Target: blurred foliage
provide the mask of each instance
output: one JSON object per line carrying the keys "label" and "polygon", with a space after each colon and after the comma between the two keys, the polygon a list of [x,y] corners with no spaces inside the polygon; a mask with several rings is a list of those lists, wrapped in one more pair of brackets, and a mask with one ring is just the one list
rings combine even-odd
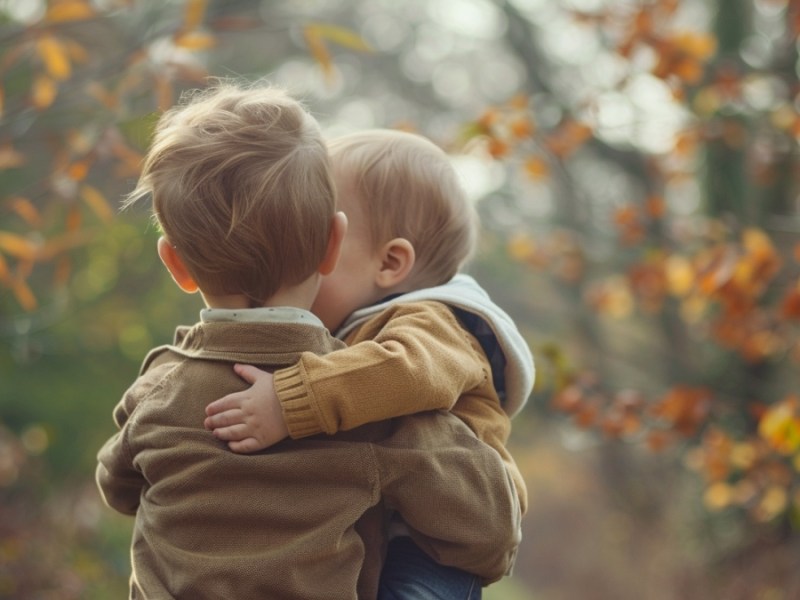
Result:
{"label": "blurred foliage", "polygon": [[[800,405],[798,390],[800,276],[798,31],[800,4],[797,0],[435,0],[280,0],[0,0],[0,440],[0,598],[121,598],[126,590],[130,522],[103,508],[91,482],[96,450],[113,430],[109,414],[150,346],[168,342],[175,324],[193,322],[201,304],[175,289],[154,253],[156,234],[145,213],[116,216],[118,200],[132,188],[155,118],[186,89],[206,85],[207,75],[274,79],[305,99],[330,133],[359,127],[390,126],[419,130],[452,151],[484,219],[483,245],[472,270],[517,321],[534,349],[539,377],[533,399],[515,426],[513,447],[534,499],[515,576],[492,590],[493,597],[600,598],[788,598],[800,591],[797,577],[789,581],[800,516]],[[542,445],[561,442],[569,452]]]}

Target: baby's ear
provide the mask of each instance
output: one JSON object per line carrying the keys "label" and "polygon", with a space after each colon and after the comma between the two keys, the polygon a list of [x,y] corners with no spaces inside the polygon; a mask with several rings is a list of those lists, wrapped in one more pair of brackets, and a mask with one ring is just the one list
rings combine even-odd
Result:
{"label": "baby's ear", "polygon": [[157,242],[158,255],[178,286],[184,291],[188,293],[194,293],[198,291],[199,287],[189,273],[176,249],[163,235]]}
{"label": "baby's ear", "polygon": [[380,269],[376,276],[376,284],[380,287],[386,289],[392,288],[399,285],[404,282],[411,272],[415,263],[415,253],[413,245],[406,238],[394,238],[385,244],[380,251],[381,264]]}

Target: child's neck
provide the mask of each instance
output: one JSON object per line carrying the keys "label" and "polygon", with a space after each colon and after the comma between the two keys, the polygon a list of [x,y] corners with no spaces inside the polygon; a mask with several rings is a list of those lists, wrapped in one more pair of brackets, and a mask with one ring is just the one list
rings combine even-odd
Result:
{"label": "child's neck", "polygon": [[[309,310],[317,293],[319,282],[319,277],[313,277],[295,286],[285,286],[280,289],[262,304],[263,307],[276,307],[281,306],[292,307]],[[221,309],[234,309],[238,310],[252,308],[257,308],[247,296],[235,294],[229,295],[211,295],[203,293],[204,302],[208,308]]]}

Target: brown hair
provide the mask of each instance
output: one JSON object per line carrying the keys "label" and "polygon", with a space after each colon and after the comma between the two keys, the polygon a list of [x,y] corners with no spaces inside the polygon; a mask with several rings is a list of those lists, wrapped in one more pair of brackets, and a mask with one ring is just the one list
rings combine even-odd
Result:
{"label": "brown hair", "polygon": [[357,197],[375,250],[395,237],[405,238],[414,246],[416,259],[410,282],[416,287],[427,287],[442,284],[452,277],[473,254],[477,236],[477,216],[446,153],[426,138],[406,132],[378,129],[344,135],[329,141],[329,147],[334,170],[351,185]]}
{"label": "brown hair", "polygon": [[284,285],[297,285],[312,275],[324,258],[335,208],[335,192],[328,155],[317,121],[297,102],[280,89],[264,86],[240,86],[222,81],[209,88],[185,95],[180,104],[164,113],[160,119],[136,189],[127,197],[126,206],[149,194],[152,198],[154,215],[167,239],[175,248],[202,291],[213,295],[245,294],[258,307]]}

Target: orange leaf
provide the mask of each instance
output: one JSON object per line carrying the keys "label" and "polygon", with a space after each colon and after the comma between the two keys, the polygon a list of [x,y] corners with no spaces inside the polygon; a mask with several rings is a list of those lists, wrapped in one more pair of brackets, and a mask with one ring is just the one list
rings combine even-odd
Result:
{"label": "orange leaf", "polygon": [[37,76],[33,83],[31,93],[33,103],[36,108],[40,110],[45,109],[51,105],[55,99],[58,93],[58,84],[51,78],[44,75]]}
{"label": "orange leaf", "polygon": [[0,146],[0,170],[18,167],[24,165],[26,162],[26,157],[21,153],[14,149],[10,142]]}
{"label": "orange leaf", "polygon": [[214,47],[216,44],[216,38],[211,34],[194,31],[178,34],[173,41],[176,46],[189,50],[205,50]]}
{"label": "orange leaf", "polygon": [[81,186],[81,196],[94,213],[105,223],[111,222],[114,218],[114,214],[107,201],[103,195],[95,187],[88,185]]}
{"label": "orange leaf", "polygon": [[510,129],[513,136],[519,139],[527,138],[533,135],[535,128],[533,122],[528,118],[520,118],[513,121],[510,125]]}
{"label": "orange leaf", "polygon": [[82,221],[82,215],[78,205],[73,204],[70,209],[65,220],[65,227],[68,232],[72,232],[76,231],[80,228]]}
{"label": "orange leaf", "polygon": [[17,278],[13,278],[10,282],[11,289],[17,300],[24,310],[31,311],[37,307],[37,301],[31,289],[23,279]]}
{"label": "orange leaf", "polygon": [[45,65],[48,74],[54,79],[58,81],[62,81],[68,79],[71,73],[71,63],[65,46],[55,36],[45,35],[38,39],[36,45],[37,50]]}
{"label": "orange leaf", "polygon": [[0,231],[0,250],[2,250],[7,254],[14,256],[23,260],[35,260],[37,253],[37,246],[25,237],[13,233]]}
{"label": "orange leaf", "polygon": [[539,157],[532,156],[525,160],[524,165],[525,173],[534,180],[540,180],[546,177],[549,173],[549,167],[545,160]]}
{"label": "orange leaf", "polygon": [[798,281],[796,285],[789,290],[785,295],[782,301],[781,310],[781,314],[783,318],[788,319],[800,320],[800,281]]}
{"label": "orange leaf", "polygon": [[49,8],[45,16],[45,21],[52,22],[60,22],[87,19],[95,16],[95,11],[88,3],[83,0],[61,0],[63,1],[53,2]]}
{"label": "orange leaf", "polygon": [[15,197],[8,201],[11,209],[15,212],[31,226],[38,229],[42,223],[41,215],[38,210],[29,199],[22,197]]}
{"label": "orange leaf", "polygon": [[10,271],[7,262],[4,257],[0,253],[0,282],[7,284],[10,282]]}
{"label": "orange leaf", "polygon": [[663,217],[666,211],[666,204],[664,198],[659,196],[651,196],[646,200],[645,207],[649,216],[655,219],[659,219]]}
{"label": "orange leaf", "polygon": [[82,160],[74,163],[68,167],[67,171],[67,175],[71,180],[76,181],[82,181],[87,176],[90,165],[88,160]]}
{"label": "orange leaf", "polygon": [[197,29],[202,22],[205,16],[207,5],[207,0],[187,0],[184,10],[184,29],[189,31]]}
{"label": "orange leaf", "polygon": [[495,137],[489,137],[487,149],[489,153],[492,157],[496,159],[501,158],[507,155],[510,150],[509,145],[505,142]]}
{"label": "orange leaf", "polygon": [[174,102],[174,93],[172,85],[168,78],[164,76],[155,76],[155,92],[158,108],[161,112],[167,110]]}

